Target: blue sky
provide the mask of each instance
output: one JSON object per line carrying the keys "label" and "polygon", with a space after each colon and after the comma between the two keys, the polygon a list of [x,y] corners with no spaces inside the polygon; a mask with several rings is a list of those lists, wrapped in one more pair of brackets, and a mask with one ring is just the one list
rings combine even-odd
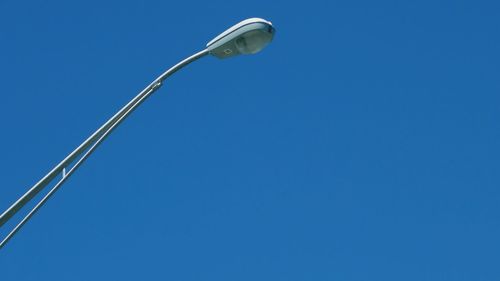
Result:
{"label": "blue sky", "polygon": [[68,182],[0,253],[0,280],[44,280],[480,280],[500,280],[500,148],[500,55],[500,4],[496,1],[254,1],[250,3],[221,1],[24,1],[4,0],[0,2],[0,66],[2,108],[0,112],[2,185],[0,189],[0,209],[7,207],[160,73],[186,56],[202,49],[209,40],[239,20],[257,16],[273,21],[278,32],[272,44],[258,55],[222,60],[207,56],[171,77],[161,89],[124,122]]}

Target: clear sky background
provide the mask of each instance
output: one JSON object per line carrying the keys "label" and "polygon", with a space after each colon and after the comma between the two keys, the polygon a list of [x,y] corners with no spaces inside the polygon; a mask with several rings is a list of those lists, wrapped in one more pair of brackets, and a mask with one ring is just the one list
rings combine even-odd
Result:
{"label": "clear sky background", "polygon": [[272,20],[278,32],[273,43],[258,55],[222,60],[207,56],[171,77],[162,88],[123,123],[83,166],[0,253],[0,281],[45,280],[231,280],[500,280],[500,5],[498,1],[318,1],[27,1],[1,0],[0,5],[0,78],[1,84],[0,137],[0,207],[2,211],[165,69],[204,47],[208,41],[233,24],[250,16]]}

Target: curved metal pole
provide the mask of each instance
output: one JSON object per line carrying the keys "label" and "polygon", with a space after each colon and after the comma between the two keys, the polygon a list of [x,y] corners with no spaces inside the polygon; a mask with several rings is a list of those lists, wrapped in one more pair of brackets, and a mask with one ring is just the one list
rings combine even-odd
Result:
{"label": "curved metal pole", "polygon": [[[12,237],[58,189],[69,177],[91,154],[108,135],[145,100],[158,89],[160,88],[164,80],[185,66],[198,59],[206,55],[210,52],[205,49],[183,60],[166,71],[157,78],[105,123],[79,146],[57,165],[45,176],[31,188],[4,212],[0,216],[0,227],[3,225],[52,181],[57,175],[62,174],[62,178],[56,184],[22,220],[13,229],[0,244],[0,250]],[[66,173],[66,169],[79,157],[80,157],[74,165]]]}

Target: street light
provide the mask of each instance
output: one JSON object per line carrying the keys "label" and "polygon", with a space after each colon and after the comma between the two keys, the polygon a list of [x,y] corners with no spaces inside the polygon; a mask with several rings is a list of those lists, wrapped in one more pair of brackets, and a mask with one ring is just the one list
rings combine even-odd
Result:
{"label": "street light", "polygon": [[209,42],[204,50],[198,52],[183,60],[166,71],[157,78],[105,123],[79,146],[22,196],[8,208],[5,212],[0,215],[0,228],[19,211],[24,206],[59,175],[62,176],[49,191],[7,235],[0,243],[0,250],[13,236],[61,186],[120,123],[144,101],[162,85],[164,80],[185,66],[192,62],[209,54],[219,58],[226,58],[242,54],[253,54],[258,52],[271,42],[275,32],[275,30],[271,22],[258,18],[250,18],[239,23],[233,26],[222,33]]}

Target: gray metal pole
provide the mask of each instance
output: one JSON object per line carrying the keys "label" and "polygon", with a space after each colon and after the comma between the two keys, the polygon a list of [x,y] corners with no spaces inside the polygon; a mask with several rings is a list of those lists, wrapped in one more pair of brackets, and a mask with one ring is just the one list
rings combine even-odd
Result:
{"label": "gray metal pole", "polygon": [[[210,52],[205,49],[183,60],[166,71],[157,78],[105,123],[79,146],[22,196],[3,213],[0,216],[0,228],[42,190],[58,175],[62,173],[62,178],[55,185],[21,221],[0,243],[0,250],[13,236],[59,188],[69,177],[91,154],[106,137],[132,112],[145,100],[161,86],[164,80],[185,66],[198,59],[206,55]],[[66,169],[76,160],[75,164],[66,173]]]}

